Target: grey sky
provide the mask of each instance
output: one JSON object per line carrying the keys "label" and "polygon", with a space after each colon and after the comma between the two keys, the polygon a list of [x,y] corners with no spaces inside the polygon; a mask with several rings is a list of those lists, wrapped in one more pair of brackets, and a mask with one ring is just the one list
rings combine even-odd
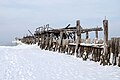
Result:
{"label": "grey sky", "polygon": [[49,23],[51,27],[56,28],[64,27],[65,26],[70,23],[73,27],[75,25],[75,21],[79,19],[81,21],[81,25],[87,27],[91,27],[102,26],[102,22],[105,16],[107,16],[107,18],[109,21],[109,37],[116,36],[120,36],[120,31],[119,33],[120,27],[119,29],[120,23],[120,4],[119,6],[120,0],[0,0],[0,43],[6,43],[11,41],[14,40],[15,37],[20,37],[25,35],[28,34],[28,31],[26,30],[30,29],[33,33],[35,29],[35,28],[42,25]]}

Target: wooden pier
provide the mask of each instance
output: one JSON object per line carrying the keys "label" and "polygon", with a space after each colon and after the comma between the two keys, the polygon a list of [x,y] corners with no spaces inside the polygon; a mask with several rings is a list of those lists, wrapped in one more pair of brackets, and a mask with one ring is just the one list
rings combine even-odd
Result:
{"label": "wooden pier", "polygon": [[[89,60],[97,62],[100,62],[100,65],[104,65],[102,66],[109,65],[116,65],[120,67],[120,37],[115,37],[110,39],[112,40],[108,40],[108,20],[103,20],[103,27],[98,27],[98,26],[94,28],[83,28],[80,23],[80,20],[77,20],[75,26],[70,26],[70,24],[64,28],[56,29],[51,28],[49,25],[49,24],[36,28],[36,30],[34,34],[33,34],[29,31],[32,35],[33,36],[27,36],[22,38],[21,41],[26,44],[35,44],[37,43],[40,48],[43,49],[51,51],[58,51],[59,53],[63,53],[69,55],[73,55],[79,58],[82,58],[84,61],[89,59]],[[93,40],[89,38],[89,32],[95,32],[95,38]],[[101,31],[104,33],[104,40],[101,39],[100,40],[98,35],[100,30]],[[82,35],[80,34],[86,34],[86,38],[84,39],[82,39]]]}

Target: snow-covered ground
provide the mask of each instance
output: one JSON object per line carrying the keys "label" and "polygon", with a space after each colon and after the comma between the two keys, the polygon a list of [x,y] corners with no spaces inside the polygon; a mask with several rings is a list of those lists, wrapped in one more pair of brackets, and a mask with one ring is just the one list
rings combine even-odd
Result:
{"label": "snow-covered ground", "polygon": [[12,47],[6,46],[0,46],[0,80],[120,80],[120,68],[116,66],[115,67],[111,66],[101,66],[97,63],[90,61],[83,61],[79,58],[77,58],[61,53],[54,52],[50,51],[40,50],[40,48],[36,45],[20,45]]}

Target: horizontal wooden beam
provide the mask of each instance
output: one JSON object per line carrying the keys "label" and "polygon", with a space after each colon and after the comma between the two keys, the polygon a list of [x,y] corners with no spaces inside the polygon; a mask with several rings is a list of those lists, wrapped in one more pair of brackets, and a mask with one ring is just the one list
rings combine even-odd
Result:
{"label": "horizontal wooden beam", "polygon": [[[76,27],[71,27],[67,28],[63,28],[59,29],[54,29],[46,31],[36,31],[36,34],[40,34],[51,33],[60,33],[62,31],[69,31],[76,32],[76,30],[77,32]],[[81,29],[81,33],[84,33],[94,31],[103,31],[102,27],[99,27],[95,28],[91,28]]]}

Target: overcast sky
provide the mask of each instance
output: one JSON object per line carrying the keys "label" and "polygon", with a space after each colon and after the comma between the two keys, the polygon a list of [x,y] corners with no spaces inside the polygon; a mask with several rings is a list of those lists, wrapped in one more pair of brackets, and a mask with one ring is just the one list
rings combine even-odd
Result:
{"label": "overcast sky", "polygon": [[[109,21],[109,38],[115,36],[120,36],[120,0],[0,0],[0,44],[11,42],[16,37],[21,37],[27,34],[29,34],[27,30],[29,29],[30,30],[33,32],[34,32],[35,28],[45,24],[47,24],[49,23],[51,27],[56,28],[60,28],[64,27],[69,24],[71,24],[71,26],[75,26],[75,22],[76,20],[80,20],[81,24],[81,26],[85,26],[82,28],[91,27],[102,26],[104,17],[107,16],[107,18]],[[100,33],[99,35],[101,35]]]}

